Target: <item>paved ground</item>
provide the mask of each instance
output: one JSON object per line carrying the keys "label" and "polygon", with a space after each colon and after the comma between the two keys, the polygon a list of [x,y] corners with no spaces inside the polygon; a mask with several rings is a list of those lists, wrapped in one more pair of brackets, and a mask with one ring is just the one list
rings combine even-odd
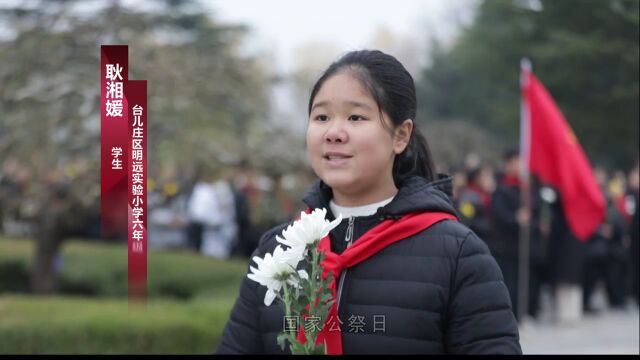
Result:
{"label": "paved ground", "polygon": [[555,324],[548,312],[543,315],[539,321],[525,320],[520,327],[521,346],[524,354],[640,354],[640,340],[639,331],[640,323],[638,307],[631,302],[626,310],[606,310],[606,306],[602,306],[600,312],[594,315],[587,315],[572,324]]}

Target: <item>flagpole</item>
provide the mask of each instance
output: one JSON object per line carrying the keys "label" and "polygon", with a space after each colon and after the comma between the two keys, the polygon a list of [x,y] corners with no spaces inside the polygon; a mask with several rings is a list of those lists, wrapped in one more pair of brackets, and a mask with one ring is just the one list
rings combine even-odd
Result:
{"label": "flagpole", "polygon": [[[521,96],[520,137],[520,178],[521,182],[520,189],[520,200],[521,208],[525,208],[529,216],[529,220],[524,224],[519,224],[519,237],[518,299],[518,319],[522,322],[528,311],[529,273],[530,231],[531,223],[532,219],[530,185],[529,163],[531,146],[530,141],[530,118],[528,106],[524,96]],[[523,92],[527,85],[528,79],[527,75],[532,71],[531,61],[524,57],[521,61],[520,87]]]}

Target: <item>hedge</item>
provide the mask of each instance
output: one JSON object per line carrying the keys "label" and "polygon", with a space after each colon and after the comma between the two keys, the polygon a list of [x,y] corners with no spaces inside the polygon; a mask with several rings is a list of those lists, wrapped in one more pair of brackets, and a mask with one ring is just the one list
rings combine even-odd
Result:
{"label": "hedge", "polygon": [[42,297],[15,295],[0,296],[0,354],[212,354],[217,346],[224,326],[228,318],[233,301],[229,299],[181,301],[169,300],[149,300],[145,308],[135,305],[129,305],[127,299],[105,299],[70,297]]}
{"label": "hedge", "polygon": [[[248,263],[248,259],[217,260],[186,252],[150,250],[148,254],[148,297],[168,297],[182,299],[189,299],[199,297],[234,297],[237,293],[240,282],[246,271]],[[71,240],[64,243],[62,251],[62,269],[59,279],[59,293],[77,295],[105,297],[127,297],[127,249],[125,245],[75,240]],[[33,241],[25,239],[14,239],[0,238],[0,293],[28,293],[28,281],[33,255]]]}

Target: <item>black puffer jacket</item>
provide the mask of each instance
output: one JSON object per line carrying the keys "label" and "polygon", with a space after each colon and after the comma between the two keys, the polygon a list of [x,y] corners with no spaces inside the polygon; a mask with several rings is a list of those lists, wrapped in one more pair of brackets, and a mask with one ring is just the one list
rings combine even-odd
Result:
{"label": "black puffer jacket", "polygon": [[[339,318],[342,323],[343,354],[426,354],[449,353],[520,354],[519,335],[509,298],[500,270],[485,244],[474,233],[458,222],[446,220],[410,237],[389,246],[365,261],[345,271],[339,305]],[[283,311],[277,302],[268,307],[263,304],[266,288],[245,277],[216,353],[282,353],[275,339],[283,324]],[[355,218],[353,230],[355,241],[367,231],[385,219],[416,211],[440,211],[456,214],[447,196],[451,187],[449,179],[441,179],[428,185],[422,177],[411,177],[404,181],[393,200],[373,215]],[[311,208],[329,208],[331,189],[318,181],[303,200]],[[261,257],[276,247],[275,235],[280,233],[286,224],[266,232],[254,254]],[[344,239],[349,219],[345,219],[330,234],[333,252],[342,252],[346,247]]]}

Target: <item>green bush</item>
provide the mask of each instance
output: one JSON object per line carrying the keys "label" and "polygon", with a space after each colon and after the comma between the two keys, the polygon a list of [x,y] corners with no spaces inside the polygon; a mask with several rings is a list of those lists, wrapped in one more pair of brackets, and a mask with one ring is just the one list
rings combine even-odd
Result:
{"label": "green bush", "polygon": [[233,303],[232,299],[198,300],[185,302],[149,300],[145,309],[135,304],[129,305],[126,299],[105,299],[65,297],[12,296],[0,296],[0,354],[212,354],[216,348]]}
{"label": "green bush", "polygon": [[28,271],[27,264],[25,261],[18,259],[4,259],[0,261],[0,292],[12,292],[23,293],[28,292]]}
{"label": "green bush", "polygon": [[[148,293],[150,298],[159,297],[168,297],[180,299],[187,299],[205,296],[211,296],[227,298],[236,296],[240,282],[247,269],[247,259],[218,260],[184,252],[172,252],[151,250],[148,254]],[[62,253],[62,269],[59,279],[59,292],[65,294],[98,296],[103,297],[127,297],[127,249],[125,245],[80,241],[65,241]],[[0,238],[0,293],[19,293],[27,291],[29,272],[31,266],[33,241],[25,240]]]}

